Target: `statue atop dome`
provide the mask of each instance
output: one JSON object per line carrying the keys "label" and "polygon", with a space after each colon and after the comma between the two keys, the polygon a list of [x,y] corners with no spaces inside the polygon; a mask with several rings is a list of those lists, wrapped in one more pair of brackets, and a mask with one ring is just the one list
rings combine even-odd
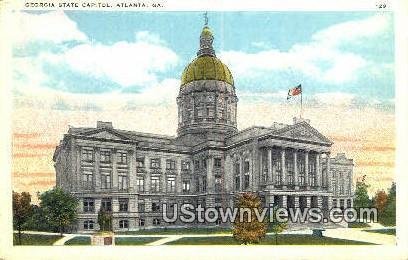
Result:
{"label": "statue atop dome", "polygon": [[200,35],[200,48],[197,54],[198,57],[203,56],[214,56],[215,58],[215,52],[212,45],[214,38],[212,33],[208,25],[208,16],[206,11],[204,15],[205,21],[204,26]]}

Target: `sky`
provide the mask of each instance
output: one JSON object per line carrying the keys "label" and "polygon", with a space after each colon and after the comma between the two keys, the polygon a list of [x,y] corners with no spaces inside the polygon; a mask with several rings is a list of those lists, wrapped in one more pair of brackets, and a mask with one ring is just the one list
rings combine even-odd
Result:
{"label": "sky", "polygon": [[[55,173],[52,160],[53,150],[70,126],[95,126],[97,120],[111,121],[116,128],[161,134],[175,135],[177,127],[176,99],[183,69],[195,57],[199,44],[199,35],[204,23],[203,13],[199,12],[137,12],[64,11],[32,12],[16,12],[14,18],[18,29],[13,38],[13,162],[12,169],[13,189],[18,191],[41,192],[55,185]],[[311,124],[334,142],[332,153],[343,152],[355,162],[355,180],[367,174],[371,194],[380,188],[386,190],[394,179],[395,129],[394,96],[394,38],[392,13],[364,12],[208,12],[209,25],[215,37],[214,46],[217,56],[231,69],[238,98],[238,128],[242,129],[255,125],[269,126],[274,122],[291,123],[293,117],[299,115],[299,98],[286,99],[288,89],[302,83],[304,116],[311,120]]]}

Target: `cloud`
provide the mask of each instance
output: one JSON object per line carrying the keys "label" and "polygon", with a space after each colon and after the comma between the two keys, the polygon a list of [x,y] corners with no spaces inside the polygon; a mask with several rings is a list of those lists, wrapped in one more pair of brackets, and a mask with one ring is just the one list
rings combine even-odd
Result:
{"label": "cloud", "polygon": [[176,53],[169,48],[163,45],[160,39],[157,35],[152,35],[145,31],[137,33],[135,42],[120,41],[111,45],[107,45],[99,43],[91,44],[92,43],[81,44],[67,50],[62,54],[47,54],[43,58],[52,65],[62,65],[82,74],[92,76],[98,79],[108,79],[124,87],[150,85],[158,81],[158,73],[164,72],[170,68],[176,65],[179,59]]}
{"label": "cloud", "polygon": [[[370,37],[374,37],[383,33],[390,28],[390,20],[388,16],[376,15],[369,18],[337,24],[317,32],[311,37],[311,41],[304,43],[299,43],[294,45],[287,51],[271,48],[252,53],[241,51],[231,50],[221,52],[219,55],[224,62],[229,65],[233,73],[241,78],[244,78],[252,80],[262,78],[269,81],[278,81],[285,77],[302,79],[309,78],[319,84],[338,85],[342,85],[357,81],[361,73],[373,70],[381,64],[369,60],[361,53],[354,53],[351,48],[345,50],[344,46],[350,47],[354,44],[358,44],[370,42]],[[254,44],[259,45],[256,41]],[[261,46],[265,46],[264,42]]]}
{"label": "cloud", "polygon": [[73,21],[62,11],[51,11],[48,12],[37,14],[23,12],[19,12],[15,14],[16,23],[15,28],[18,28],[15,33],[14,38],[14,42],[19,46],[21,46],[36,42],[49,42],[58,44],[70,41],[77,41],[82,42],[87,41],[87,36],[79,30],[77,24]]}

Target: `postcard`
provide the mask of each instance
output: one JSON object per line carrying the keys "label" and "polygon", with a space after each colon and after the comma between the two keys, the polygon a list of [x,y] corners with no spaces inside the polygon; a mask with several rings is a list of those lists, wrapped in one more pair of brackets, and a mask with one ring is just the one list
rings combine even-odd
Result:
{"label": "postcard", "polygon": [[3,175],[7,175],[2,201],[6,206],[2,211],[5,236],[0,256],[6,259],[24,258],[55,259],[65,257],[116,258],[207,258],[215,255],[224,258],[270,257],[305,258],[330,257],[338,251],[337,258],[359,258],[363,253],[376,258],[406,258],[406,226],[403,222],[405,196],[403,170],[406,164],[401,143],[405,140],[403,116],[407,94],[397,86],[407,78],[401,73],[407,65],[401,59],[408,38],[399,36],[400,21],[407,14],[399,11],[400,2],[350,3],[350,8],[322,6],[314,9],[301,0],[298,5],[237,2],[237,6],[227,4],[163,1],[41,1],[2,2],[2,29],[6,38],[4,48],[3,113],[6,119]]}

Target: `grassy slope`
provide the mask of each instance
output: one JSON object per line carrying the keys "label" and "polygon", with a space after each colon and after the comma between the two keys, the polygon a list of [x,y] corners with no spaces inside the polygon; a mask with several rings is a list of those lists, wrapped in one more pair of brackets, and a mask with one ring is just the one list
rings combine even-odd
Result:
{"label": "grassy slope", "polygon": [[90,237],[82,236],[77,236],[65,242],[65,245],[91,245],[91,239]]}
{"label": "grassy slope", "polygon": [[160,237],[119,237],[115,238],[115,244],[118,245],[144,245],[158,240],[162,238]]}
{"label": "grassy slope", "polygon": [[396,229],[394,228],[391,228],[387,229],[379,229],[365,230],[363,231],[374,233],[384,234],[391,235],[396,235]]}
{"label": "grassy slope", "polygon": [[[56,235],[48,235],[28,234],[24,234],[24,232],[21,236],[21,245],[51,245],[56,241],[61,238],[60,236]],[[18,234],[13,234],[13,243],[14,245],[18,245]]]}

